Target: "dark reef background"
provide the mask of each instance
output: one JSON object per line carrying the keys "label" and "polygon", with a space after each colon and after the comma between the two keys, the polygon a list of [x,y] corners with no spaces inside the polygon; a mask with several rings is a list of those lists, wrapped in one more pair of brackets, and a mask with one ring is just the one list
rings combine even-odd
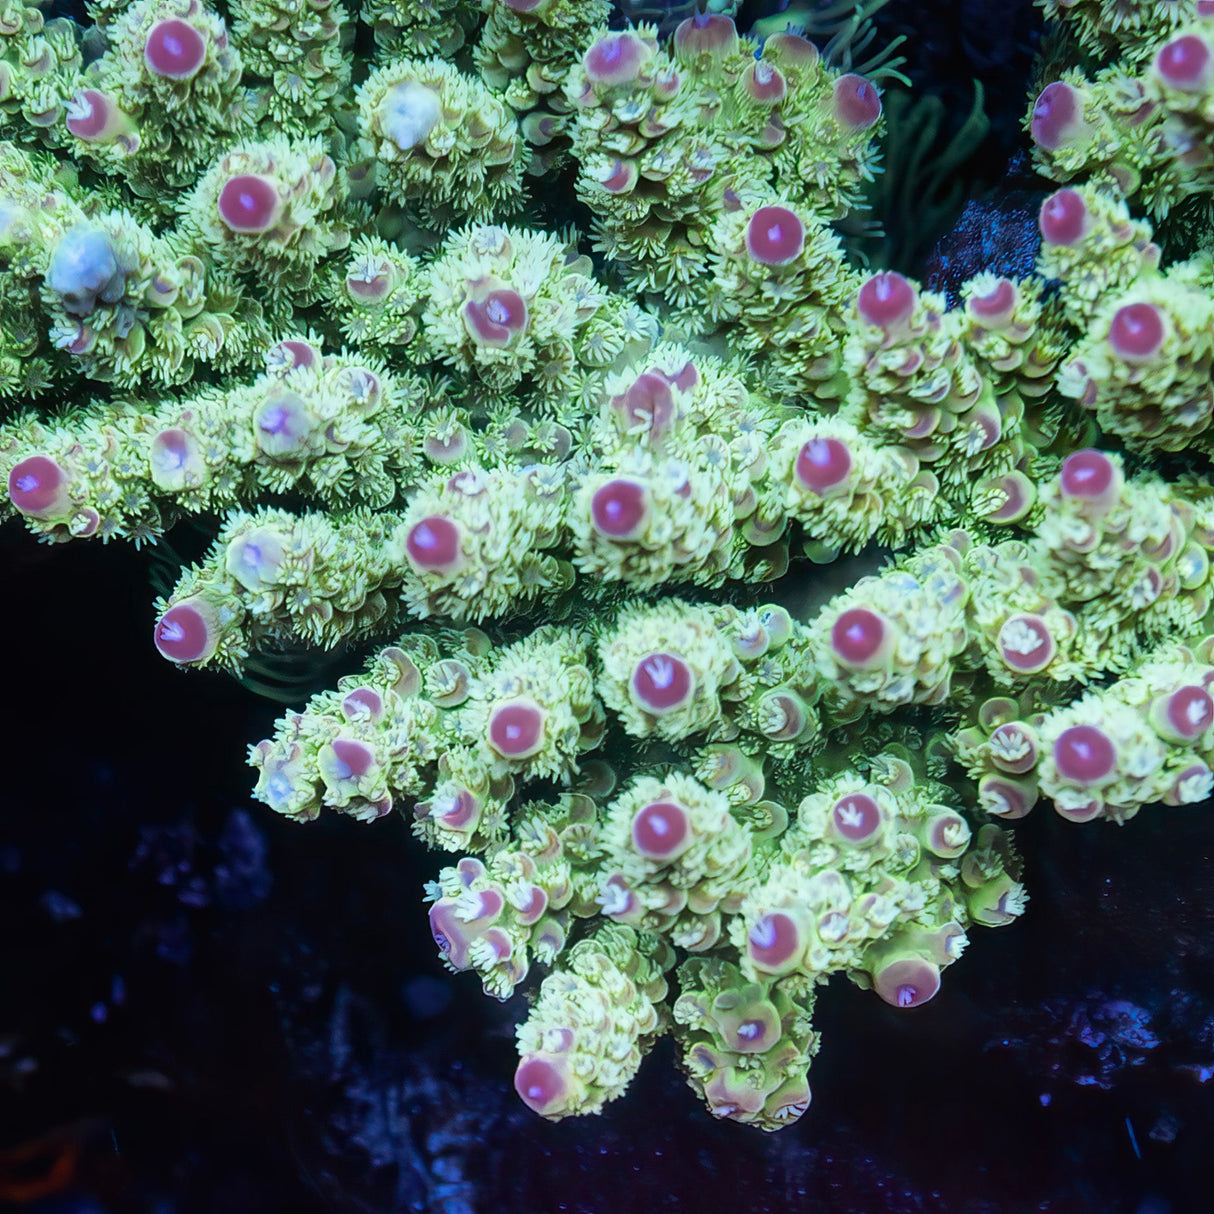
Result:
{"label": "dark reef background", "polygon": [[[5,717],[0,814],[0,1208],[40,1214],[309,1214],[322,1211],[444,1214],[851,1211],[1125,1211],[1148,1214],[1208,1209],[1209,1152],[1214,1138],[1214,829],[1209,807],[1147,810],[1126,827],[1068,825],[1044,807],[1016,827],[1033,902],[1013,928],[973,932],[972,948],[925,1009],[900,1013],[838,981],[820,999],[821,1052],[811,1076],[816,1101],[798,1125],[774,1136],[710,1120],[676,1073],[669,1042],[658,1048],[630,1093],[600,1117],[550,1126],[521,1107],[512,1093],[512,1027],[523,1001],[500,1006],[480,996],[475,978],[445,973],[426,930],[420,884],[435,867],[396,818],[369,827],[333,816],[301,829],[250,803],[243,749],[269,732],[279,709],[224,678],[173,671],[153,651],[148,555],[121,546],[37,546],[12,522],[0,529]],[[907,33],[904,50],[917,90],[940,97],[944,129],[959,130],[982,78],[991,129],[927,202],[944,235],[908,269],[946,290],[980,267],[1023,271],[1033,258],[1034,210],[1046,188],[1026,170],[1019,132],[1037,19],[1027,0],[894,0],[879,17],[883,37]],[[926,212],[887,214],[893,260],[925,242]]]}

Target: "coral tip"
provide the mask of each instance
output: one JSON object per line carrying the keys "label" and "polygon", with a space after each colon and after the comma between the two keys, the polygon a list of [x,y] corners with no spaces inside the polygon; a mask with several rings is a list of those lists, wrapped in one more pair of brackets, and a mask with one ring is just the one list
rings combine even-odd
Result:
{"label": "coral tip", "polygon": [[1207,44],[1203,38],[1195,34],[1188,34],[1177,38],[1164,45],[1158,53],[1154,63],[1155,72],[1164,84],[1178,91],[1200,91],[1208,84],[1211,55]]}
{"label": "coral tip", "polygon": [[1117,753],[1113,742],[1103,730],[1091,725],[1078,725],[1066,729],[1059,735],[1054,747],[1054,762],[1059,774],[1065,781],[1080,785],[1090,785],[1106,783],[1115,776],[1117,768]]}
{"label": "coral tip", "polygon": [[45,519],[61,513],[67,503],[67,479],[57,462],[46,456],[34,455],[14,465],[9,474],[8,489],[10,500],[15,508],[27,517]]}
{"label": "coral tip", "polygon": [[687,812],[682,806],[672,802],[663,801],[649,804],[638,811],[633,820],[631,830],[631,838],[636,851],[646,857],[661,861],[671,860],[687,848],[690,842],[690,824]]}
{"label": "coral tip", "polygon": [[918,296],[914,286],[903,276],[896,272],[883,272],[874,275],[867,280],[860,289],[857,300],[857,305],[860,315],[865,322],[888,331],[895,329],[910,319],[916,305]]}
{"label": "coral tip", "polygon": [[1079,95],[1073,87],[1061,80],[1048,85],[1038,96],[1033,108],[1029,134],[1037,145],[1047,150],[1057,149],[1082,127],[1082,115]]}
{"label": "coral tip", "polygon": [[648,494],[643,486],[633,481],[618,479],[609,482],[594,493],[591,504],[591,516],[594,527],[601,534],[609,539],[622,540],[634,538],[643,526],[648,512]]}
{"label": "coral tip", "polygon": [[860,669],[868,668],[881,664],[889,645],[889,632],[881,616],[868,608],[854,608],[841,613],[831,629],[831,647],[838,660],[845,665]]}
{"label": "coral tip", "polygon": [[806,442],[798,454],[794,469],[796,480],[803,487],[821,496],[846,482],[852,470],[852,460],[848,447],[840,440],[829,437],[816,437]]}
{"label": "coral tip", "polygon": [[648,655],[638,663],[633,673],[632,686],[633,698],[642,709],[656,715],[668,712],[686,703],[693,691],[694,682],[690,668],[682,659],[665,652],[656,652]]}
{"label": "coral tip", "polygon": [[1079,241],[1087,229],[1087,207],[1081,195],[1074,189],[1063,189],[1055,192],[1042,204],[1039,214],[1039,228],[1044,241],[1057,246],[1070,246]]}
{"label": "coral tip", "polygon": [[516,760],[528,758],[537,753],[543,745],[544,735],[545,715],[542,709],[531,700],[519,699],[501,704],[494,709],[490,717],[488,729],[488,740],[491,747],[504,758]]}
{"label": "coral tip", "polygon": [[870,81],[859,75],[845,74],[834,83],[833,95],[835,116],[840,125],[855,131],[867,130],[877,122],[881,115],[882,109],[879,95],[876,88]]}
{"label": "coral tip", "polygon": [[1069,455],[1063,463],[1060,475],[1060,487],[1063,495],[1074,500],[1096,504],[1103,503],[1117,489],[1120,479],[1117,468],[1105,454],[1095,449],[1085,449]]}
{"label": "coral tip", "polygon": [[1156,306],[1148,302],[1139,302],[1126,305],[1117,310],[1111,322],[1108,337],[1109,345],[1115,355],[1127,363],[1149,362],[1158,354],[1164,343],[1166,333],[1162,314]]}
{"label": "coral tip", "polygon": [[241,174],[229,178],[220,191],[217,206],[219,218],[232,232],[254,234],[267,231],[277,221],[281,208],[278,192],[274,182],[265,177],[253,174]]}
{"label": "coral tip", "polygon": [[459,563],[461,552],[461,533],[458,525],[443,515],[431,515],[421,520],[410,529],[406,542],[407,556],[414,567],[423,572],[449,572]]}
{"label": "coral tip", "polygon": [[798,216],[786,207],[778,206],[766,206],[757,210],[748,225],[746,233],[746,248],[752,260],[767,266],[782,266],[796,260],[804,248],[804,227]]}
{"label": "coral tip", "polygon": [[217,646],[218,638],[211,611],[199,601],[187,599],[168,609],[157,622],[154,632],[154,641],[159,652],[167,659],[179,664],[191,664],[203,662],[213,654]]}
{"label": "coral tip", "polygon": [[157,22],[147,37],[144,54],[146,65],[154,75],[173,80],[188,80],[198,73],[206,59],[207,43],[202,33],[189,23],[178,19],[169,19]]}

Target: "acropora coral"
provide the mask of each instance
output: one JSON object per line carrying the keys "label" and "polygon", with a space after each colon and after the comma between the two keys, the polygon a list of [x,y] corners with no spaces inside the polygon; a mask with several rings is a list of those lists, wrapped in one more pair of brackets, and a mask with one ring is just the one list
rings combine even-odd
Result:
{"label": "acropora coral", "polygon": [[[1214,786],[1214,484],[1203,470],[1214,447],[1214,151],[1214,4],[1043,0],[1065,50],[1025,119],[1044,195],[1036,272],[1015,280],[988,269],[947,298],[897,271],[863,265],[853,238],[882,155],[881,72],[866,79],[840,51],[866,7],[834,4],[835,36],[823,49],[794,28],[740,32],[727,4],[650,7],[595,0],[305,0],[90,0],[88,27],[16,0],[0,5],[0,455],[7,513],[43,540],[155,543],[182,519],[212,526],[214,546],[157,601],[153,642],[170,663],[242,674],[280,651],[361,649],[347,674],[250,750],[259,800],[300,823],[332,811],[411,832],[447,860],[424,891],[438,954],[501,1000],[525,990],[516,1089],[545,1118],[596,1112],[623,1093],[656,1038],[672,1034],[686,1078],[713,1114],[774,1131],[808,1107],[815,993],[835,973],[903,1010],[928,1002],[976,929],[1010,924],[1027,905],[1011,823],[1044,799],[1075,823],[1205,800]],[[1179,213],[1188,243],[1168,256],[1152,227]]]}

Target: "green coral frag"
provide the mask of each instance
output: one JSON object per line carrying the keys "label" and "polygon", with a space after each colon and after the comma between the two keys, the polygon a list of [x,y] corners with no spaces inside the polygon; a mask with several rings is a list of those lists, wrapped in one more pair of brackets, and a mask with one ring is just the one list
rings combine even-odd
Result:
{"label": "green coral frag", "polygon": [[[367,822],[397,813],[450,861],[427,887],[430,927],[444,961],[502,999],[531,983],[536,998],[519,1032],[518,1094],[546,1118],[595,1112],[622,1094],[658,1034],[673,1035],[687,1080],[715,1116],[777,1130],[807,1109],[816,990],[838,972],[899,1009],[929,1001],[975,928],[1008,924],[1026,905],[1008,822],[1047,797],[1066,819],[1125,821],[1149,803],[1194,804],[1214,787],[1214,484],[1156,458],[1214,451],[1208,135],[1214,72],[1212,4],[1046,3],[1068,25],[1083,61],[1046,85],[1028,121],[1039,167],[1062,186],[1042,204],[1036,272],[1017,281],[983,272],[960,286],[960,307],[894,271],[870,273],[849,261],[834,223],[853,213],[879,162],[880,90],[791,31],[748,38],[720,10],[610,29],[607,0],[368,0],[356,11],[325,1],[230,0],[223,16],[201,0],[95,0],[90,31],[19,4],[0,5],[0,457],[10,491],[3,509],[42,539],[155,542],[184,517],[214,519],[216,543],[158,602],[154,643],[175,664],[242,671],[263,652],[382,643],[362,668],[287,716],[250,754],[259,800],[298,822],[331,810]],[[1198,239],[1169,259],[1140,211],[1181,214]],[[591,217],[579,233],[566,194]]]}

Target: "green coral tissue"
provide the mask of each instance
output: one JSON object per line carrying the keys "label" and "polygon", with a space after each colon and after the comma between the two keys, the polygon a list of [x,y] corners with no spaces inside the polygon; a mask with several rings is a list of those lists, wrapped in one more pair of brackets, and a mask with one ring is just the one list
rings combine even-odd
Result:
{"label": "green coral tissue", "polygon": [[1071,54],[1026,102],[1026,141],[1044,178],[1037,268],[1019,281],[982,272],[947,298],[854,254],[885,137],[880,80],[792,29],[744,36],[720,2],[658,26],[626,19],[605,0],[226,0],[91,0],[87,27],[17,0],[0,0],[0,464],[9,488],[1,512],[45,541],[159,542],[176,523],[209,527],[213,547],[161,588],[153,641],[168,662],[254,679],[284,652],[344,651],[347,673],[250,750],[259,801],[300,823],[332,811],[412,834],[441,857],[424,897],[441,960],[500,1000],[520,992],[518,1096],[544,1118],[595,1113],[623,1094],[655,1040],[669,1033],[688,1083],[715,1116],[775,1131],[809,1107],[816,990],[837,974],[908,1015],[932,998],[973,935],[1014,922],[1028,901],[1010,824],[1042,800],[1075,823],[1205,800],[1214,786],[1214,318],[1214,2],[1128,6],[1097,0],[1043,3]]}

